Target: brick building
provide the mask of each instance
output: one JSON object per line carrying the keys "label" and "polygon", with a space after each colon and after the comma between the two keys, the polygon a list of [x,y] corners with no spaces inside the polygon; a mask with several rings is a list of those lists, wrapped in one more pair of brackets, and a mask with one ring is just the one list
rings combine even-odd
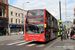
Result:
{"label": "brick building", "polygon": [[8,0],[0,0],[0,35],[9,35],[8,30],[9,32],[8,27]]}

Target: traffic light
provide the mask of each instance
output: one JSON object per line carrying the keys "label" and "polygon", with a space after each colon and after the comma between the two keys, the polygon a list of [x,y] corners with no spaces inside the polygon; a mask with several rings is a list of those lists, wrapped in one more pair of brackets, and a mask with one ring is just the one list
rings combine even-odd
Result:
{"label": "traffic light", "polygon": [[62,22],[60,22],[60,28],[62,28]]}

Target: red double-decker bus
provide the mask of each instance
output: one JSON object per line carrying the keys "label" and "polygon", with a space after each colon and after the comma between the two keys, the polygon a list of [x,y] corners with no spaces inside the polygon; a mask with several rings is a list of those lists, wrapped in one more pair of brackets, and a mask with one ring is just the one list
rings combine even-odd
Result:
{"label": "red double-decker bus", "polygon": [[46,9],[36,9],[34,10],[28,10],[27,13],[26,17],[25,28],[24,26],[25,30],[24,32],[25,34],[25,41],[33,41],[46,42],[53,39],[58,37],[58,31],[57,33],[58,28],[58,24],[57,19],[52,16]]}

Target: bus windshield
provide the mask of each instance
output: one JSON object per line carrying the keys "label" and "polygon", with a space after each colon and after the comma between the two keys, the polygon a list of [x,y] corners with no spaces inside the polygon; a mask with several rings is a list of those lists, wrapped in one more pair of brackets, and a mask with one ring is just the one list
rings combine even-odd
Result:
{"label": "bus windshield", "polygon": [[44,17],[44,10],[30,10],[29,12],[28,10],[27,17]]}
{"label": "bus windshield", "polygon": [[26,24],[26,33],[31,34],[39,34],[44,33],[44,24]]}

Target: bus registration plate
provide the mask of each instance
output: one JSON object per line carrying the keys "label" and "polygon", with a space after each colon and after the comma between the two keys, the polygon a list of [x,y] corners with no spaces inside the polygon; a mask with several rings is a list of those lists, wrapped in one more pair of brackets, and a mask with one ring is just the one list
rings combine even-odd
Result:
{"label": "bus registration plate", "polygon": [[37,40],[33,40],[31,41],[35,41]]}

